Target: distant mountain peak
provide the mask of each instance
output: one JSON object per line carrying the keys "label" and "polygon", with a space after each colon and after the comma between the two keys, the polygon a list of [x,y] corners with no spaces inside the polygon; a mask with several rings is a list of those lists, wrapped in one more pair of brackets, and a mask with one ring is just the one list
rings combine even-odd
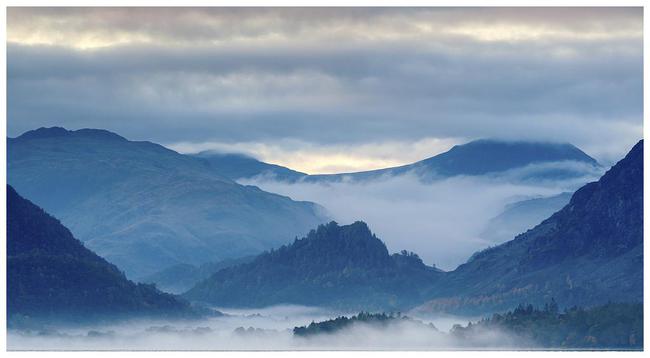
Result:
{"label": "distant mountain peak", "polygon": [[[519,159],[523,162],[560,161],[571,160],[585,162],[592,164],[597,165],[597,161],[572,144],[564,142],[536,141],[512,140],[507,140],[488,138],[474,140],[464,144],[456,145],[443,155],[449,153],[449,155],[459,152],[465,155],[471,153],[479,157],[484,156],[496,157],[498,155],[506,158]],[[513,150],[518,152],[513,154]]]}
{"label": "distant mountain peak", "polygon": [[85,128],[77,130],[67,130],[66,128],[54,126],[56,127],[43,127],[33,130],[28,131],[15,138],[22,140],[41,139],[59,137],[81,137],[101,139],[126,140],[125,138],[115,133],[108,131],[109,130]]}
{"label": "distant mountain peak", "polygon": [[429,167],[439,175],[447,176],[460,175],[481,175],[496,172],[501,172],[534,164],[571,161],[585,163],[595,166],[599,165],[597,161],[570,143],[560,143],[532,141],[509,141],[493,139],[480,139],[463,144],[454,146],[446,152],[414,164],[416,166]]}
{"label": "distant mountain peak", "polygon": [[40,127],[40,128],[33,130],[28,131],[15,138],[18,139],[37,139],[44,138],[59,137],[68,136],[71,132],[61,127]]}

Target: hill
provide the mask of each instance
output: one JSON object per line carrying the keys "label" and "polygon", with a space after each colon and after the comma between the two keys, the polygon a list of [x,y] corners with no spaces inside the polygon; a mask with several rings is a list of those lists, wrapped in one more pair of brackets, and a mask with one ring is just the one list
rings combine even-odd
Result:
{"label": "hill", "polygon": [[553,298],[563,306],[581,305],[586,306],[614,302],[643,302],[643,141],[639,141],[628,154],[596,182],[589,183],[575,192],[566,206],[532,229],[518,236],[514,240],[476,254],[466,263],[446,275],[430,292],[432,299],[417,309],[427,312],[441,311],[471,313],[497,311],[513,307],[519,303],[525,302],[540,305]]}
{"label": "hill", "polygon": [[251,262],[221,270],[183,294],[187,299],[210,303],[219,306],[260,307],[278,304],[295,304],[325,306],[349,309],[362,308],[372,309],[402,307],[422,300],[422,289],[431,285],[440,277],[441,272],[434,268],[424,265],[417,255],[405,252],[390,255],[382,241],[372,234],[365,223],[357,222],[343,227],[332,221],[311,231],[307,236],[292,243],[262,254]]}
{"label": "hill", "polygon": [[457,176],[479,176],[483,175],[502,176],[522,181],[559,180],[584,177],[600,170],[597,161],[573,145],[566,143],[552,143],[492,140],[483,139],[452,147],[449,151],[414,163],[402,166],[369,171],[339,174],[317,175],[311,175],[301,180],[308,181],[337,181],[348,180],[361,181],[411,173],[424,180],[432,180]]}
{"label": "hill", "polygon": [[296,202],[287,197],[265,192],[256,187],[240,185],[219,174],[202,159],[183,155],[153,143],[132,141],[105,130],[85,129],[73,131],[54,127],[31,131],[7,141],[8,183],[43,208],[57,217],[88,247],[117,265],[131,277],[141,277],[176,264],[194,265],[259,253],[272,247],[276,247],[326,221],[321,206],[308,202]]}
{"label": "hill", "polygon": [[9,326],[39,320],[85,321],[93,319],[113,319],[133,317],[178,317],[192,317],[197,315],[184,300],[161,292],[150,285],[136,284],[128,280],[116,267],[86,248],[57,220],[29,201],[21,197],[12,187],[7,186],[7,309]]}

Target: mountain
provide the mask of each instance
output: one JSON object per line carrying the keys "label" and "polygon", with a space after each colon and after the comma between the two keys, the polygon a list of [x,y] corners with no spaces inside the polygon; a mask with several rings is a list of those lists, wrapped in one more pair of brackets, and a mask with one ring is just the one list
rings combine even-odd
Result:
{"label": "mountain", "polygon": [[272,247],[276,247],[326,221],[321,207],[311,202],[296,202],[287,197],[265,192],[254,186],[243,186],[219,174],[202,159],[183,155],[153,143],[132,141],[105,130],[87,129],[72,131],[57,127],[38,129],[7,140],[8,183],[62,221],[86,246],[115,264],[132,277],[141,277],[172,265],[185,263],[194,265],[259,253]]}
{"label": "mountain", "polygon": [[378,179],[384,177],[413,173],[425,181],[463,175],[468,176],[488,175],[493,176],[504,176],[509,179],[522,181],[559,180],[598,176],[603,171],[597,161],[573,145],[566,143],[555,143],[512,141],[481,139],[453,147],[447,152],[407,165],[368,171],[336,174],[322,174],[310,175],[277,165],[265,163],[251,157],[240,154],[229,154],[207,151],[193,155],[205,160],[216,172],[233,180],[258,178],[289,182],[315,182],[362,181]]}
{"label": "mountain", "polygon": [[137,281],[145,283],[155,284],[157,288],[170,293],[179,294],[188,290],[201,281],[206,279],[218,271],[225,268],[249,262],[253,260],[256,256],[246,256],[241,258],[221,260],[221,261],[205,263],[199,266],[187,264],[179,264],[169,267],[150,275],[137,279]]}
{"label": "mountain", "polygon": [[559,210],[569,203],[572,193],[565,192],[560,194],[548,197],[542,197],[522,200],[507,205],[501,213],[489,221],[486,227],[480,235],[481,238],[494,243],[501,243],[509,240],[519,234],[533,227]]}
{"label": "mountain", "polygon": [[9,325],[18,324],[37,319],[76,321],[100,318],[153,317],[190,317],[196,315],[187,303],[175,296],[160,292],[150,285],[136,284],[130,281],[113,265],[86,248],[57,220],[29,201],[21,197],[12,187],[7,186],[7,309]]}
{"label": "mountain", "polygon": [[[476,253],[464,264],[449,272],[443,272],[423,264],[417,255],[406,252],[390,255],[385,246],[362,221],[346,226],[340,226],[333,222],[309,233],[305,238],[262,254],[251,262],[222,269],[182,295],[189,300],[204,302],[220,306],[257,307],[279,304],[317,305],[349,310],[400,310],[413,308],[420,313],[440,313],[482,314],[511,309],[522,303],[542,305],[555,299],[563,308],[575,305],[587,307],[614,301],[619,302],[641,302],[643,298],[643,142],[639,142],[627,155],[596,182],[589,183],[575,192],[565,206],[532,229],[501,245]],[[536,206],[538,201],[521,205]]]}
{"label": "mountain", "polygon": [[345,227],[332,222],[311,231],[307,236],[292,243],[262,254],[249,263],[222,269],[183,294],[187,299],[209,303],[219,306],[260,307],[278,304],[296,304],[334,307],[348,310],[357,308],[370,309],[388,309],[410,305],[423,300],[421,289],[432,285],[443,274],[436,269],[427,266],[414,254],[406,252],[390,255],[382,241],[372,234],[365,223],[359,221]]}
{"label": "mountain", "polygon": [[466,263],[446,275],[429,293],[432,299],[417,309],[424,312],[446,311],[451,312],[476,313],[507,309],[524,302],[540,305],[553,298],[560,304],[566,306],[578,305],[583,306],[602,304],[609,301],[628,302],[643,302],[643,141],[639,141],[626,156],[609,170],[596,182],[589,183],[575,192],[566,206],[532,229],[518,236],[514,240],[476,254]]}
{"label": "mountain", "polygon": [[248,179],[256,177],[260,177],[282,181],[294,182],[299,180],[306,176],[307,174],[292,170],[288,168],[277,165],[265,163],[246,155],[240,154],[222,153],[211,151],[204,151],[193,155],[193,156],[204,161],[218,173],[233,180],[242,179]]}
{"label": "mountain", "polygon": [[579,149],[569,143],[553,143],[493,140],[483,139],[452,147],[449,151],[443,153],[412,164],[396,167],[362,172],[320,175],[311,175],[302,179],[309,182],[350,180],[359,181],[375,179],[387,176],[392,176],[412,173],[425,180],[432,180],[456,176],[501,175],[524,181],[533,180],[559,180],[587,176],[599,171],[599,166],[596,160],[589,156]]}

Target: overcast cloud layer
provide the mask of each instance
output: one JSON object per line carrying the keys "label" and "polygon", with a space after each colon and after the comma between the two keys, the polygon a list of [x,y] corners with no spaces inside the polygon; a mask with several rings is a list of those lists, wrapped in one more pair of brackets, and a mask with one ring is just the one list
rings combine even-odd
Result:
{"label": "overcast cloud layer", "polygon": [[15,136],[34,127],[59,125],[72,129],[87,127],[111,129],[129,138],[159,142],[183,151],[213,148],[250,153],[267,160],[312,173],[359,170],[405,163],[442,152],[452,144],[483,137],[569,141],[605,163],[618,159],[642,136],[642,8],[554,9],[550,8],[500,9],[445,8],[427,9],[178,9],[47,9],[9,8],[8,13],[8,135]]}

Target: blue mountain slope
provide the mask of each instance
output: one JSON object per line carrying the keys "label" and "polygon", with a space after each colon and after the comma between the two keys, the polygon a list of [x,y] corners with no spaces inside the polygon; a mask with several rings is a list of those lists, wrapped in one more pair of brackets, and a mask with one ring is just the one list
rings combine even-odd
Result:
{"label": "blue mountain slope", "polygon": [[196,315],[187,303],[174,296],[160,292],[151,286],[130,282],[116,267],[86,248],[57,220],[29,201],[21,197],[12,187],[7,186],[7,309],[9,325],[19,325],[40,320],[86,321],[92,319],[110,319],[134,317],[188,317]]}
{"label": "blue mountain slope", "polygon": [[483,312],[512,308],[519,303],[526,302],[541,305],[552,298],[563,306],[601,304],[612,301],[643,302],[643,141],[639,141],[628,154],[596,182],[589,183],[575,192],[566,206],[535,227],[511,241],[476,254],[466,263],[447,275],[431,292],[432,300],[419,308],[424,311]]}
{"label": "blue mountain slope", "polygon": [[108,131],[88,129],[71,131],[60,128],[42,128],[8,140],[8,182],[36,203],[59,218],[88,247],[117,265],[133,277],[140,277],[179,263],[197,264],[254,254],[283,243],[325,221],[321,208],[311,202],[293,202],[290,198],[265,192],[255,187],[240,185],[217,173],[202,160],[180,154],[150,142],[133,142]]}
{"label": "blue mountain slope", "polygon": [[507,205],[501,213],[490,220],[480,235],[481,238],[493,243],[502,243],[531,228],[561,209],[570,201],[572,193],[565,192],[560,194],[548,197],[542,197],[522,200]]}

